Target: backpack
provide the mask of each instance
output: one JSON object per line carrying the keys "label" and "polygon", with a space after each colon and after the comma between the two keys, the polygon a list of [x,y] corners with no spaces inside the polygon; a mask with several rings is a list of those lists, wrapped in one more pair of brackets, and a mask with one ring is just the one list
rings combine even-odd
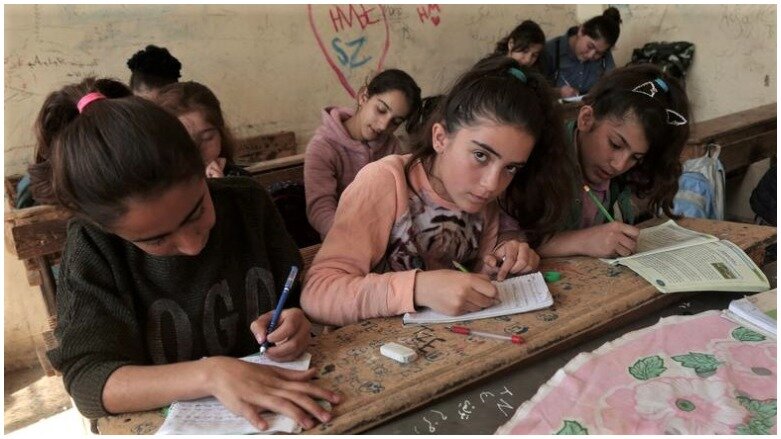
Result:
{"label": "backpack", "polygon": [[776,213],[777,199],[777,183],[776,179],[777,175],[776,167],[775,165],[768,169],[750,195],[750,206],[756,215],[758,220],[762,220],[766,224],[776,226],[777,212]]}
{"label": "backpack", "polygon": [[629,65],[636,64],[650,63],[656,65],[664,72],[676,78],[681,80],[685,79],[686,72],[690,66],[693,59],[695,48],[693,43],[682,41],[677,42],[653,42],[645,44],[642,48],[634,49],[632,53],[632,59]]}
{"label": "backpack", "polygon": [[708,145],[704,156],[688,160],[684,163],[682,175],[678,178],[679,187],[673,202],[673,213],[686,217],[715,219],[724,220],[724,196],[725,174],[724,167],[718,158],[721,146],[717,144],[713,143]]}

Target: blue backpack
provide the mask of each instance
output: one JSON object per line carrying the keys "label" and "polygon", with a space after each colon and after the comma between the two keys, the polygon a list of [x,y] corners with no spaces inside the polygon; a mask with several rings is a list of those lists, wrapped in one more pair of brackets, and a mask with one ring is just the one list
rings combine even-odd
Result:
{"label": "blue backpack", "polygon": [[722,146],[712,143],[707,146],[706,154],[698,158],[687,160],[683,166],[683,172],[679,179],[679,188],[674,199],[673,212],[684,217],[703,218],[724,220],[724,196],[725,174],[724,168],[718,157]]}

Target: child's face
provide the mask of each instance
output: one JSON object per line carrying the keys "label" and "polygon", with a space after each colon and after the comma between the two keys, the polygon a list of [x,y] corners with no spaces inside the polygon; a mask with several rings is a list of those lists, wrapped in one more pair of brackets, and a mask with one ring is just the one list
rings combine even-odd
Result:
{"label": "child's face", "polygon": [[533,44],[528,46],[525,50],[513,52],[509,52],[509,56],[514,59],[522,66],[528,67],[534,65],[538,59],[544,47],[542,44]]}
{"label": "child's face", "polygon": [[500,125],[490,121],[480,120],[474,126],[461,128],[453,134],[447,133],[443,124],[435,123],[432,133],[433,144],[437,154],[432,170],[435,178],[431,179],[432,187],[445,199],[452,202],[464,211],[472,213],[480,212],[488,203],[494,200],[508,187],[514,176],[527,161],[533,149],[535,139],[525,131],[515,126]]}
{"label": "child's face", "polygon": [[206,245],[215,222],[215,212],[205,178],[199,177],[176,185],[151,198],[132,198],[126,202],[127,212],[118,219],[111,227],[111,232],[132,243],[148,254],[155,256],[198,255]]}
{"label": "child's face", "polygon": [[177,117],[186,128],[190,136],[198,147],[205,164],[211,163],[219,157],[222,148],[221,143],[221,136],[218,128],[207,122],[202,112],[196,110]]}
{"label": "child's face", "polygon": [[589,36],[583,33],[582,27],[578,32],[575,44],[575,55],[580,62],[593,61],[600,60],[610,48],[607,42],[603,39],[596,40]]}
{"label": "child's face", "polygon": [[358,118],[358,123],[361,138],[355,140],[366,141],[373,141],[383,135],[393,133],[409,114],[410,110],[410,105],[405,96],[401,91],[395,90],[379,93],[369,97],[364,93],[360,94],[358,100],[360,107],[355,116],[353,116]]}
{"label": "child's face", "polygon": [[579,160],[584,178],[590,185],[603,185],[609,180],[625,173],[642,160],[649,147],[642,125],[633,114],[625,116],[623,119],[608,117],[598,121],[594,120],[590,108],[583,107],[578,119]]}

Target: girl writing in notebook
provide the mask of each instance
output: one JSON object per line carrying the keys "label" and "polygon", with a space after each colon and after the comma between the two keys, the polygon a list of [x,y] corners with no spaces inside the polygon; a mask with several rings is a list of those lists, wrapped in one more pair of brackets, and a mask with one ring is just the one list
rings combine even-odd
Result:
{"label": "girl writing in notebook", "polygon": [[[538,251],[543,257],[574,255],[601,257],[625,256],[635,252],[639,230],[633,226],[634,216],[631,201],[632,195],[647,201],[648,210],[655,213],[661,211],[670,218],[676,216],[671,212],[681,170],[680,155],[689,135],[689,105],[686,93],[678,81],[650,64],[618,68],[599,82],[585,98],[576,120],[567,122],[564,128],[569,142],[569,150],[579,165],[579,177],[576,183],[580,192],[569,226],[570,230],[558,233],[538,247]],[[583,189],[586,184],[612,217],[619,213],[623,221],[612,221],[601,213],[597,205]]]}
{"label": "girl writing in notebook", "polygon": [[174,401],[214,396],[230,410],[263,430],[267,425],[258,412],[269,410],[287,415],[307,429],[331,416],[314,401],[319,398],[338,403],[337,395],[310,382],[316,370],[298,372],[257,365],[234,358],[254,353],[265,339],[278,344],[265,354],[276,361],[292,361],[308,348],[310,323],[299,308],[284,309],[275,332],[266,334],[272,311],[292,265],[301,266],[301,258],[266,193],[258,184],[247,178],[205,179],[203,158],[180,121],[160,107],[139,97],[111,99],[96,91],[77,97],[66,88],[47,97],[40,114],[39,137],[50,139],[53,194],[59,203],[75,213],[77,219],[70,222],[60,270],[57,298],[57,347],[47,353],[53,365],[62,372],[65,386],[81,413],[88,418],[159,408]]}
{"label": "girl writing in notebook", "polygon": [[205,173],[207,177],[216,178],[227,176],[248,176],[249,174],[233,162],[233,154],[236,149],[236,143],[234,138],[225,122],[219,101],[212,91],[205,85],[192,81],[170,84],[160,89],[153,101],[177,117],[187,130],[191,137],[198,147],[206,167]]}
{"label": "girl writing in notebook", "polygon": [[304,164],[304,177],[307,216],[312,227],[324,238],[330,230],[341,194],[354,179],[359,170],[369,163],[391,154],[401,153],[401,146],[394,133],[398,126],[417,110],[421,102],[420,89],[412,78],[402,70],[390,69],[379,73],[357,95],[357,110],[341,107],[328,107],[323,110],[322,123],[307,146]]}
{"label": "girl writing in notebook", "polygon": [[[460,315],[494,305],[497,290],[487,277],[501,268],[515,274],[535,270],[539,259],[529,246],[515,239],[499,240],[499,213],[501,208],[522,221],[522,226],[545,235],[557,226],[563,212],[548,200],[570,200],[573,186],[566,183],[571,167],[559,127],[561,123],[550,89],[541,75],[523,68],[508,56],[485,59],[461,77],[438,106],[428,123],[427,134],[422,146],[410,155],[392,155],[366,166],[344,193],[331,228],[309,271],[302,296],[302,308],[316,320],[339,326],[365,318],[396,315],[426,307],[447,315]],[[454,261],[466,266],[472,273],[456,272]]]}

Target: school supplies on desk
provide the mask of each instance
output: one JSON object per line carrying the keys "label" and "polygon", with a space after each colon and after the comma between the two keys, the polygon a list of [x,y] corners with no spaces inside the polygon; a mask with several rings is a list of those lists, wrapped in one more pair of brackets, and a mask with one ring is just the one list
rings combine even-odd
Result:
{"label": "school supplies on desk", "polygon": [[519,335],[509,335],[497,334],[481,331],[473,330],[470,328],[463,326],[457,326],[455,325],[449,328],[450,332],[466,335],[472,335],[480,337],[490,338],[509,341],[514,344],[523,344],[525,340]]}
{"label": "school supplies on desk", "polygon": [[493,282],[497,287],[500,303],[483,310],[458,316],[449,316],[441,314],[429,309],[415,313],[406,313],[403,318],[403,324],[447,323],[495,317],[532,311],[553,305],[553,299],[541,273],[537,272],[531,274],[511,278],[501,282]]}
{"label": "school supplies on desk", "polygon": [[[213,397],[208,397],[187,401],[178,401],[173,403],[163,424],[156,434],[190,434],[207,435],[230,434],[265,434],[277,432],[292,433],[297,433],[301,431],[301,427],[292,419],[286,416],[270,412],[262,414],[264,420],[268,422],[269,427],[265,431],[260,431],[243,417],[235,415],[222,405],[220,401]],[[300,358],[292,362],[278,363],[265,356],[261,356],[257,354],[245,357],[240,359],[253,363],[278,367],[287,369],[303,371],[308,369],[311,359],[311,354],[305,352]]]}
{"label": "school supplies on desk", "polygon": [[629,256],[613,259],[601,259],[611,264],[627,266],[649,282],[662,293],[697,291],[720,291],[755,292],[769,289],[769,282],[764,274],[744,251],[730,241],[720,240],[714,236],[686,229],[670,220],[660,225],[643,229],[639,233],[637,253]]}
{"label": "school supplies on desk", "polygon": [[[276,308],[272,316],[272,319],[268,327],[267,336],[276,329],[277,323],[295,279],[298,273],[298,266],[292,266],[288,277],[284,285],[282,293],[280,297]],[[259,352],[260,356],[264,355],[269,346],[269,343],[267,337],[261,346]]]}
{"label": "school supplies on desk", "polygon": [[729,307],[724,313],[726,317],[751,329],[757,330],[763,334],[772,336],[774,339],[777,335],[777,289],[770,290],[740,299],[731,301]]}

